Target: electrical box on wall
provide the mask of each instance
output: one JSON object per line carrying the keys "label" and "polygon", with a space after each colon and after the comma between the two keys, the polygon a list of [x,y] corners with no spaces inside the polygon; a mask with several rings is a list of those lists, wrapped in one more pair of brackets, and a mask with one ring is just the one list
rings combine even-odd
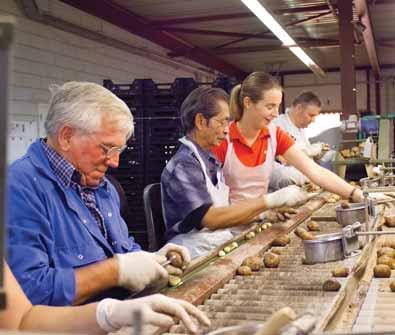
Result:
{"label": "electrical box on wall", "polygon": [[7,160],[8,164],[11,163],[25,154],[30,144],[34,142],[38,136],[38,126],[37,121],[11,121],[9,125],[8,146],[8,150]]}
{"label": "electrical box on wall", "polygon": [[38,129],[38,136],[42,138],[46,137],[46,131],[44,125],[48,112],[49,104],[39,104],[38,107],[38,114],[39,118]]}

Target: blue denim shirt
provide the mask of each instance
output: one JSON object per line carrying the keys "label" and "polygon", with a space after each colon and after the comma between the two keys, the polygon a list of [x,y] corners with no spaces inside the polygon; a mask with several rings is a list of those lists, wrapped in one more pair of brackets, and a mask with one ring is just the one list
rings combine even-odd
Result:
{"label": "blue denim shirt", "polygon": [[[200,163],[194,153],[182,143],[177,152],[167,164],[162,173],[161,179],[162,199],[162,206],[164,219],[166,226],[166,237],[168,240],[180,233],[186,233],[190,231],[194,228],[201,229],[201,220],[207,211],[212,205],[212,200],[210,195],[207,190],[204,174]],[[194,143],[207,168],[207,172],[215,186],[217,183],[217,172],[220,168],[220,164],[212,153],[203,149],[196,143]],[[200,213],[192,217],[191,214],[197,211]]]}
{"label": "blue denim shirt", "polygon": [[70,305],[75,298],[76,288],[75,269],[110,258],[116,253],[122,253],[141,250],[140,246],[134,242],[134,238],[129,238],[127,227],[119,212],[119,198],[114,187],[108,182],[94,190],[98,208],[103,215],[108,232],[108,240],[105,239],[95,219],[74,188],[65,186],[55,174],[52,169],[42,147],[39,139],[29,147],[27,154],[10,166],[8,172],[8,215],[7,219],[8,233],[8,261],[13,272],[25,293],[33,304],[57,305]]}

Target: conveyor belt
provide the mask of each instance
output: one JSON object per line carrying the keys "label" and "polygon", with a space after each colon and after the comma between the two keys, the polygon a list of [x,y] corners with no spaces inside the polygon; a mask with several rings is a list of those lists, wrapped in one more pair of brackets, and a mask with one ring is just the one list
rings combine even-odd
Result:
{"label": "conveyor belt", "polygon": [[[353,331],[373,332],[392,331],[395,335],[395,323],[394,319],[395,305],[395,292],[392,292],[389,287],[390,282],[395,279],[395,272],[393,269],[390,278],[372,278],[366,298],[355,322],[353,326]],[[386,241],[395,240],[394,236],[388,235],[390,236],[382,236],[379,245],[380,246]],[[395,230],[394,228],[387,228],[384,230]]]}
{"label": "conveyor belt", "polygon": [[[320,317],[326,313],[337,293],[322,291],[322,285],[325,280],[331,277],[331,270],[341,263],[351,267],[357,258],[350,258],[345,261],[311,265],[302,265],[302,259],[304,255],[302,242],[291,233],[291,244],[285,248],[277,247],[272,248],[281,252],[281,262],[279,268],[275,269],[264,268],[250,276],[241,276],[237,275],[228,282],[199,307],[206,312],[212,323],[211,330],[222,327],[257,322],[263,323],[274,311],[286,306],[293,308],[298,315],[308,311],[314,312]],[[319,222],[324,233],[331,233],[339,230],[339,226],[333,222]],[[177,334],[185,332],[183,326],[178,325],[171,328],[167,334]],[[344,283],[345,279],[339,278],[340,283]]]}

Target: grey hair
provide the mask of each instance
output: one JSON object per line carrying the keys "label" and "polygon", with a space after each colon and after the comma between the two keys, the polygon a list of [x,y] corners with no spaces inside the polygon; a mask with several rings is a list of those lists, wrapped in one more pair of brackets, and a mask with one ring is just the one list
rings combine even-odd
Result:
{"label": "grey hair", "polygon": [[100,129],[103,118],[105,117],[107,122],[116,122],[119,131],[126,131],[127,140],[133,133],[134,129],[133,116],[128,107],[125,103],[111,92],[98,84],[86,82],[68,82],[60,86],[58,85],[50,85],[49,89],[52,94],[47,117],[44,125],[48,135],[56,135],[62,126],[68,125],[85,133],[94,133]]}
{"label": "grey hair", "polygon": [[201,86],[193,90],[186,98],[183,102],[181,106],[180,112],[182,127],[185,134],[191,132],[195,127],[195,118],[198,113],[202,114],[204,118],[208,120],[217,114],[218,114],[217,107],[217,101],[222,100],[228,102],[229,97],[227,93],[222,89],[218,88],[213,88]]}

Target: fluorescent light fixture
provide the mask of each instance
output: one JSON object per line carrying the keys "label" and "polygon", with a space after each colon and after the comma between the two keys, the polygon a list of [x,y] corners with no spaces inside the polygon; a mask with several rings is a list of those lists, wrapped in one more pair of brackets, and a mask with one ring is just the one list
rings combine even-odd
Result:
{"label": "fluorescent light fixture", "polygon": [[282,42],[284,46],[287,46],[291,52],[295,54],[301,61],[315,73],[321,76],[325,74],[323,70],[308,56],[302,48],[297,46],[297,44],[294,40],[275,19],[258,0],[241,0],[245,6],[249,8],[260,21]]}

